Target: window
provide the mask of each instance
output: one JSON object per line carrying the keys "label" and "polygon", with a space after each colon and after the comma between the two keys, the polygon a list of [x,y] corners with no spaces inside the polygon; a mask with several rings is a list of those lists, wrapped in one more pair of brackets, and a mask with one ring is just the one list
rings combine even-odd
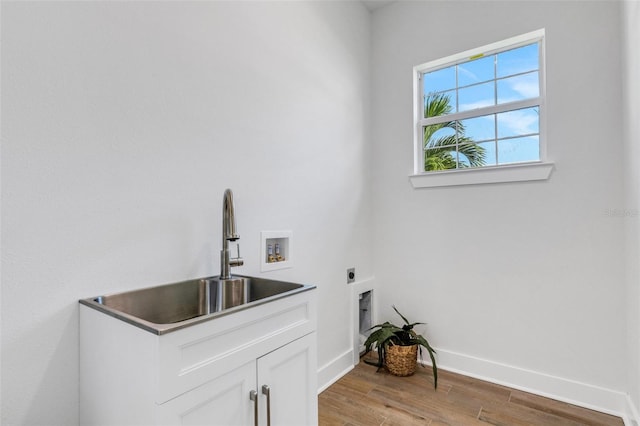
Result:
{"label": "window", "polygon": [[552,165],[545,163],[545,149],[541,131],[543,121],[544,93],[544,31],[540,30],[415,67],[415,175],[411,177],[415,186],[432,186],[424,176],[439,174],[438,180],[443,181],[442,171],[452,175],[473,170],[490,169],[493,178],[487,179],[487,173],[481,178],[468,174],[463,178],[456,177],[453,184],[536,179],[538,173],[544,179],[548,178]]}

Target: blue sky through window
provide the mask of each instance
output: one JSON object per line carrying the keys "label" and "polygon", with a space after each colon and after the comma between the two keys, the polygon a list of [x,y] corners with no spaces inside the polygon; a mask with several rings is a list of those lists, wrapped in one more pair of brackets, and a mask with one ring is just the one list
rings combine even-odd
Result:
{"label": "blue sky through window", "polygon": [[[450,115],[493,106],[534,99],[540,97],[539,78],[539,44],[538,42],[455,64],[423,74],[423,92],[425,103],[437,95],[447,96],[451,108]],[[485,156],[484,166],[540,160],[539,127],[539,107],[519,106],[518,109],[482,115],[457,121],[454,128],[458,129],[457,137],[461,140],[471,141],[484,150]],[[437,130],[430,139],[457,132],[451,128]],[[470,165],[458,151],[458,167],[466,167]],[[433,149],[436,145],[425,140],[425,150]],[[425,128],[425,135],[429,133]]]}

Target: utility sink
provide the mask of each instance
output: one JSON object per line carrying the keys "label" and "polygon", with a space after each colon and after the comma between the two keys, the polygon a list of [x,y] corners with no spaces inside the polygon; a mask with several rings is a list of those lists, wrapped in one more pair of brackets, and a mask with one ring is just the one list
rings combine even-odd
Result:
{"label": "utility sink", "polygon": [[247,276],[235,275],[228,279],[221,279],[217,277],[211,277],[196,279],[114,294],[101,296],[80,300],[80,303],[156,334],[163,334],[216,318],[225,315],[315,288],[314,286]]}

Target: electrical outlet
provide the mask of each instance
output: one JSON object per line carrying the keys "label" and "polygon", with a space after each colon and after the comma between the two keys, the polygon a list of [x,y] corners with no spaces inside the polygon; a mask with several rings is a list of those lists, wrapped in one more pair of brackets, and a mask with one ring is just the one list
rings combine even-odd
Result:
{"label": "electrical outlet", "polygon": [[347,284],[355,282],[355,268],[348,268],[347,271]]}

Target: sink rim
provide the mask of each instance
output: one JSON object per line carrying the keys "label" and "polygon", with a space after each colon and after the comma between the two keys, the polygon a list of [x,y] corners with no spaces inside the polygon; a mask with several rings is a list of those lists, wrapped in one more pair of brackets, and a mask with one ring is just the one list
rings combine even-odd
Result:
{"label": "sink rim", "polygon": [[100,303],[96,300],[103,298],[120,295],[132,292],[152,289],[154,288],[200,280],[218,280],[225,281],[228,279],[221,279],[219,275],[175,282],[120,292],[101,295],[80,299],[79,303],[157,335],[161,335],[235,313],[244,310],[303,292],[315,289],[315,285],[297,283],[266,278],[235,274],[229,279],[240,278],[274,281],[285,284],[301,286],[283,292],[219,311],[201,315],[173,323],[155,323]]}

